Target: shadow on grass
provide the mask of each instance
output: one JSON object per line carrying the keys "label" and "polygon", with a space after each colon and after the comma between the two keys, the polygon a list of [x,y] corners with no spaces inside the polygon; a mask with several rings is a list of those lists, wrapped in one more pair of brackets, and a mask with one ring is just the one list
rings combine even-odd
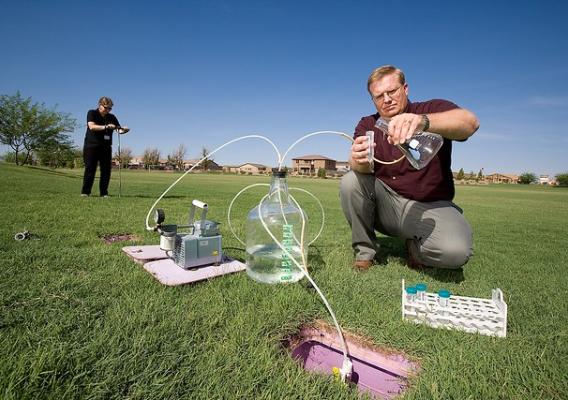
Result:
{"label": "shadow on grass", "polygon": [[223,247],[223,253],[229,257],[233,259],[237,260],[243,263],[245,263],[245,249],[237,247]]}
{"label": "shadow on grass", "polygon": [[[390,257],[399,258],[401,264],[406,265],[407,255],[406,247],[401,239],[390,237],[378,237],[377,242],[379,244],[381,257]],[[424,268],[419,271],[432,278],[441,282],[446,282],[459,283],[465,280],[464,279],[463,268],[454,269],[432,268]]]}
{"label": "shadow on grass", "polygon": [[50,169],[46,167],[30,166],[27,167],[30,169],[37,170],[48,174],[62,176],[74,179],[81,179],[83,178],[82,174],[78,174],[62,171],[61,171],[54,169]]}
{"label": "shadow on grass", "polygon": [[[121,198],[141,198],[145,199],[149,198],[154,200],[158,198],[159,194],[137,195],[130,195],[122,193],[120,197]],[[192,196],[176,195],[168,195],[164,197],[160,200],[169,199],[176,199],[189,198]],[[118,194],[112,196],[112,197],[119,198]]]}

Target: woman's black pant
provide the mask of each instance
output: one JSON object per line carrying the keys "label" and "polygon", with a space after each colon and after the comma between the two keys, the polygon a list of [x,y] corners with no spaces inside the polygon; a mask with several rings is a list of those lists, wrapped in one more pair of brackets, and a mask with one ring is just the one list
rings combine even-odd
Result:
{"label": "woman's black pant", "polygon": [[83,155],[85,166],[83,185],[81,193],[84,194],[90,195],[96,172],[97,164],[100,166],[100,175],[99,184],[100,196],[108,195],[108,190],[111,174],[112,150],[112,146],[96,146],[92,147],[85,147],[83,150]]}

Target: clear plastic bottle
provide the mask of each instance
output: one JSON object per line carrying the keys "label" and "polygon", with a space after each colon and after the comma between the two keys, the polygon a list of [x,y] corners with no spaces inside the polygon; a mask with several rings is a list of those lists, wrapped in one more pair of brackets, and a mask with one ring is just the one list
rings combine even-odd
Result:
{"label": "clear plastic bottle", "polygon": [[[286,176],[286,171],[279,171],[273,168],[272,179],[269,194],[260,205],[255,207],[249,212],[247,222],[246,253],[246,270],[248,275],[256,281],[269,284],[298,282],[305,274],[276,243],[263,226],[262,221],[266,224],[268,229],[299,264],[304,266],[300,245],[302,222],[301,212],[289,198]],[[307,245],[304,249],[305,260],[307,260]]]}
{"label": "clear plastic bottle", "polygon": [[[413,167],[419,170],[425,167],[434,157],[442,146],[444,141],[442,136],[436,133],[418,131],[405,143],[398,146]],[[376,127],[386,134],[388,133],[388,122],[382,118],[379,118],[374,126]]]}

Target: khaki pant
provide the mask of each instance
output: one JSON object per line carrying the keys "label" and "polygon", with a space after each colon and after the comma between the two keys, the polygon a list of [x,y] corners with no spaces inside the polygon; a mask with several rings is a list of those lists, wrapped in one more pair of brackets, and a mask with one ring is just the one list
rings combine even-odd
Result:
{"label": "khaki pant", "polygon": [[351,171],[342,178],[340,192],[342,208],[352,230],[352,243],[356,260],[372,260],[378,251],[375,230],[389,236],[401,238],[409,243],[409,249],[418,262],[424,265],[443,268],[458,268],[467,263],[473,252],[473,240],[471,226],[463,216],[460,208],[450,201],[421,202],[407,199],[399,195],[380,180],[369,174],[363,174]]}

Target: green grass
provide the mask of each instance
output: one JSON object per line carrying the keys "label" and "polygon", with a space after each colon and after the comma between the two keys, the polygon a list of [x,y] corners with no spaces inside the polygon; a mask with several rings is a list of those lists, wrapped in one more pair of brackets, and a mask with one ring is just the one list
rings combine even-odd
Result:
{"label": "green grass", "polygon": [[[315,292],[304,282],[287,286],[261,285],[240,273],[189,286],[165,287],[120,252],[123,245],[159,243],[157,235],[144,231],[144,218],[154,199],[180,175],[139,171],[123,171],[123,198],[80,198],[81,171],[56,171],[0,164],[2,222],[0,233],[0,399],[65,399],[69,398],[186,399],[357,399],[357,393],[332,382],[330,378],[306,373],[281,349],[280,340],[295,332],[304,322],[330,318]],[[338,180],[313,180],[292,178],[289,185],[309,189],[324,203],[327,224],[321,238],[309,249],[311,273],[329,300],[344,330],[364,335],[377,345],[405,351],[409,356],[420,361],[422,370],[405,394],[404,399],[559,399],[568,397],[568,294],[566,272],[568,265],[568,190],[533,186],[458,186],[456,200],[473,226],[475,255],[462,272],[437,271],[428,275],[405,268],[403,243],[387,237],[379,238],[389,263],[363,274],[351,270],[350,232],[338,204]],[[459,295],[488,298],[492,288],[502,288],[509,308],[507,339],[495,338],[404,323],[400,316],[400,279],[410,282],[425,281],[433,291],[444,287]],[[268,177],[189,174],[161,203],[170,222],[184,222],[193,197],[210,203],[209,217],[222,222],[223,244],[231,256],[244,258],[242,247],[230,234],[225,220],[229,202],[240,189],[251,183],[268,182]],[[234,206],[233,218],[237,231],[242,233],[247,212],[266,190],[262,188],[244,193]],[[297,194],[311,217],[311,234],[319,228],[318,206],[308,197]],[[100,238],[101,234],[136,233],[137,241],[105,244]],[[27,228],[40,240],[15,242],[12,235]],[[118,194],[118,174],[114,171],[110,194]]]}

